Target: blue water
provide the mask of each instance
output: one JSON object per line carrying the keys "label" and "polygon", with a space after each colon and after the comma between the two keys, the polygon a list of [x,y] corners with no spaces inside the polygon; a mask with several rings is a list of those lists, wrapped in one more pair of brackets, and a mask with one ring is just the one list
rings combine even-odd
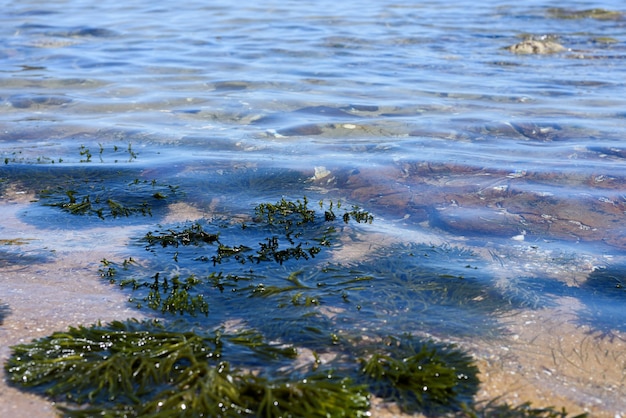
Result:
{"label": "blue water", "polygon": [[[535,300],[551,290],[554,297],[572,297],[593,308],[580,322],[603,334],[618,335],[625,326],[612,312],[623,305],[623,297],[605,296],[594,280],[604,271],[620,272],[626,253],[625,119],[626,115],[626,17],[565,19],[563,14],[596,8],[615,10],[615,2],[575,1],[560,11],[561,2],[462,1],[410,2],[298,1],[161,3],[135,0],[104,2],[69,0],[45,4],[36,1],[4,2],[0,16],[0,189],[6,195],[23,172],[80,177],[75,170],[87,168],[98,174],[126,169],[142,180],[180,186],[177,201],[227,217],[249,212],[257,202],[300,197],[341,199],[370,211],[377,219],[368,231],[404,242],[450,243],[475,250],[513,293]],[[54,209],[34,202],[21,220],[38,228],[85,229],[91,220],[76,222],[66,217],[54,222]],[[506,49],[526,38],[556,40],[566,50],[552,55],[517,55]],[[128,224],[155,224],[163,213],[154,213],[155,219],[133,218]],[[32,191],[53,187],[47,176],[38,185],[23,186]],[[586,300],[598,292],[600,299]]]}

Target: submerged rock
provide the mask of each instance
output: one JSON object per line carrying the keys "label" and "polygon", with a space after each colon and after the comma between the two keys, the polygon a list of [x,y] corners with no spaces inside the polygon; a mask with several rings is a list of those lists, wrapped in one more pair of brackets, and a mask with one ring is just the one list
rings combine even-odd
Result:
{"label": "submerged rock", "polygon": [[623,14],[617,11],[614,11],[601,8],[596,8],[577,11],[563,8],[551,8],[547,11],[551,17],[562,19],[583,19],[587,18],[603,20],[615,20],[623,18]]}
{"label": "submerged rock", "polygon": [[507,47],[506,49],[516,54],[542,54],[540,55],[551,54],[566,51],[565,47],[558,43],[550,40],[536,40],[533,39],[529,40],[525,40],[517,44]]}

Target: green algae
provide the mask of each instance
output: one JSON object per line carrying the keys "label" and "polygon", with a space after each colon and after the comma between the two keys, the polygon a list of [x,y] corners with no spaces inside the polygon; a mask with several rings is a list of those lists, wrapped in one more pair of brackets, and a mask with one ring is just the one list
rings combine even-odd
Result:
{"label": "green algae", "polygon": [[[383,318],[392,319],[396,330],[409,333],[416,329],[443,335],[487,335],[499,332],[498,316],[513,309],[530,306],[526,299],[500,289],[484,270],[484,261],[464,248],[420,244],[394,245],[377,250],[376,256],[339,264],[331,262],[330,255],[341,246],[340,237],[349,221],[369,223],[372,215],[357,208],[343,209],[348,216],[328,216],[333,204],[322,205],[319,213],[311,209],[306,198],[293,202],[283,199],[275,204],[261,204],[256,207],[253,221],[247,224],[219,224],[203,221],[162,228],[148,233],[138,241],[148,251],[142,255],[138,253],[122,261],[102,260],[101,276],[132,291],[131,300],[138,307],[147,307],[165,314],[196,317],[206,316],[206,323],[217,324],[221,321],[243,318],[276,338],[303,338],[314,342],[318,339],[313,333],[299,331],[284,335],[303,315],[308,315],[309,329],[328,329],[329,325],[316,309],[321,307],[341,310],[335,317],[343,324],[342,328],[376,326]],[[255,324],[256,318],[271,318],[264,324]],[[544,306],[535,300],[532,307]],[[457,322],[448,318],[464,318]]]}
{"label": "green algae", "polygon": [[420,412],[428,416],[480,417],[485,416],[520,417],[566,417],[568,413],[550,408],[531,408],[529,403],[513,407],[506,404],[475,404],[472,400],[478,389],[478,370],[470,356],[454,346],[418,339],[408,335],[367,341],[342,338],[342,343],[353,348],[356,359],[320,365],[319,356],[310,368],[293,368],[298,355],[298,348],[283,343],[269,342],[258,331],[247,329],[226,332],[222,327],[211,331],[181,329],[180,323],[129,320],[83,327],[74,327],[28,343],[15,346],[4,368],[11,384],[43,393],[58,402],[59,411],[68,417],[111,416],[164,417],[173,415],[184,417],[206,416],[297,417],[370,417],[370,395],[374,394],[387,402],[396,402],[407,413]]}
{"label": "green algae", "polygon": [[158,184],[155,180],[141,180],[137,178],[122,185],[103,184],[99,182],[92,184],[84,182],[71,183],[60,186],[43,189],[38,193],[45,206],[55,207],[73,215],[79,215],[96,216],[101,219],[110,218],[127,217],[135,215],[152,216],[153,208],[162,208],[173,199],[176,199],[178,191],[176,186]]}
{"label": "green algae", "polygon": [[387,338],[383,349],[379,348],[368,358],[360,358],[361,370],[373,393],[382,398],[395,401],[404,411],[421,411],[429,415],[447,412],[451,409],[460,409],[463,404],[470,403],[476,393],[479,382],[477,377],[478,369],[468,355],[452,346],[445,346],[428,341],[416,340],[409,335],[405,335],[400,338]]}
{"label": "green algae", "polygon": [[[470,356],[455,346],[414,337],[409,333],[472,335],[496,328],[495,316],[517,306],[495,289],[477,256],[464,248],[426,245],[394,245],[347,264],[333,263],[329,255],[341,246],[341,234],[361,223],[371,224],[373,216],[353,205],[350,210],[337,204],[320,202],[320,211],[312,210],[306,198],[294,202],[286,200],[255,206],[253,221],[246,224],[199,222],[161,228],[138,239],[136,248],[146,250],[143,257],[135,253],[119,262],[102,259],[101,277],[132,291],[131,302],[160,312],[167,322],[130,321],[70,329],[27,344],[15,346],[5,369],[13,385],[32,388],[65,403],[59,409],[67,416],[268,416],[368,416],[371,393],[386,402],[394,402],[407,413],[420,412],[429,416],[479,414],[472,400],[478,389],[478,370]],[[226,332],[222,324],[237,323],[240,329]],[[302,363],[301,353],[310,351],[314,360]],[[448,321],[451,314],[465,319],[468,323]],[[321,354],[328,354],[331,359],[321,362]],[[522,408],[507,408],[517,414]],[[538,410],[527,408],[530,415]]]}
{"label": "green algae", "polygon": [[[262,296],[266,299],[275,295],[279,306],[284,306],[283,294],[294,305],[318,305],[323,292],[346,296],[350,281],[343,279],[345,290],[331,281],[323,285],[296,285],[296,276],[306,267],[303,263],[315,258],[325,258],[324,250],[337,248],[336,237],[342,225],[347,225],[351,218],[355,222],[372,222],[372,215],[356,207],[344,211],[345,216],[331,220],[309,208],[308,199],[291,202],[283,199],[275,204],[262,204],[255,207],[253,222],[243,225],[239,224],[221,225],[204,221],[164,228],[149,232],[139,241],[154,257],[137,264],[132,256],[120,262],[102,260],[101,276],[134,291],[133,302],[163,312],[196,315],[209,313],[212,304],[216,305],[215,311],[228,311],[228,302],[234,298]],[[276,270],[275,265],[282,266],[283,270]]]}
{"label": "green algae", "polygon": [[0,300],[0,324],[1,326],[4,322],[4,318],[9,315],[11,311],[9,305],[5,303]]}
{"label": "green algae", "polygon": [[[14,164],[4,168],[0,191],[4,191],[10,184],[24,191],[34,193],[41,206],[58,209],[67,214],[87,217],[97,217],[103,220],[108,219],[162,215],[169,205],[179,200],[183,194],[177,185],[165,184],[155,179],[144,179],[140,170],[132,169],[111,170],[101,166],[85,164],[76,166],[66,165],[47,166]],[[36,216],[32,221],[37,222]]]}
{"label": "green algae", "polygon": [[[127,321],[89,327],[70,328],[67,332],[58,332],[29,344],[13,347],[13,355],[6,365],[6,369],[13,383],[28,387],[37,387],[53,398],[78,405],[62,407],[67,416],[169,416],[173,413],[179,416],[364,416],[369,406],[368,397],[362,386],[354,384],[347,378],[336,378],[330,374],[309,376],[294,380],[287,377],[265,377],[243,369],[232,367],[231,362],[252,367],[248,359],[258,357],[270,362],[272,357],[293,358],[296,352],[288,347],[276,347],[263,341],[257,334],[249,332],[236,335],[226,334],[219,330],[203,335],[191,332],[173,331],[155,322]],[[80,405],[89,404],[86,409]]]}
{"label": "green algae", "polygon": [[[476,370],[469,357],[451,347],[442,348],[431,343],[420,343],[403,336],[403,344],[384,344],[385,359],[390,363],[409,363],[409,369],[393,374],[391,368],[381,374],[371,368],[372,359],[364,361],[365,367],[333,370],[329,368],[296,372],[284,368],[285,361],[293,360],[296,352],[292,347],[267,343],[258,333],[251,331],[231,334],[218,330],[208,333],[176,331],[154,321],[117,321],[105,326],[79,327],[12,348],[12,355],[5,367],[12,384],[40,389],[54,399],[65,402],[62,408],[66,416],[164,416],[174,413],[178,416],[255,416],[274,417],[327,416],[348,417],[369,416],[369,393],[366,388],[375,384],[384,399],[395,399],[386,393],[424,393],[441,403],[453,398],[455,391],[475,393],[477,386]],[[416,353],[408,361],[401,358],[407,351]],[[415,368],[418,362],[423,368]]]}

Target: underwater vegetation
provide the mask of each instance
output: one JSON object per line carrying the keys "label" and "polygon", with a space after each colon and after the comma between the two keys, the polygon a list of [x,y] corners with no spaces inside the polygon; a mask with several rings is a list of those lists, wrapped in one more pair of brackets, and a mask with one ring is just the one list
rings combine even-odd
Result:
{"label": "underwater vegetation", "polygon": [[46,206],[56,207],[68,213],[75,215],[95,215],[102,219],[109,218],[126,217],[138,214],[145,216],[152,216],[153,209],[165,208],[177,194],[177,187],[159,184],[154,180],[150,181],[136,179],[128,183],[119,185],[104,184],[100,183],[90,184],[84,181],[76,183],[44,189],[39,192],[39,196]]}
{"label": "underwater vegetation", "polygon": [[[373,221],[372,215],[355,206],[345,207],[339,202],[320,202],[318,211],[305,199],[294,201],[281,200],[272,204],[265,203],[255,206],[253,220],[244,224],[228,224],[203,221],[166,227],[150,232],[136,242],[148,252],[138,252],[121,261],[102,260],[101,275],[112,282],[132,291],[131,299],[136,305],[214,326],[226,320],[244,318],[251,326],[261,327],[268,337],[301,342],[306,339],[317,345],[319,330],[328,329],[330,321],[336,323],[330,329],[347,331],[355,327],[384,328],[385,321],[391,320],[397,332],[412,332],[416,329],[441,335],[483,335],[497,332],[497,314],[528,305],[522,298],[512,298],[496,289],[491,278],[481,270],[484,264],[476,255],[462,248],[421,244],[395,245],[377,250],[376,256],[366,254],[350,262],[336,263],[331,260],[333,251],[341,248],[341,237],[355,232],[351,223],[367,225]],[[456,322],[449,319],[455,317],[464,318]],[[295,326],[304,321],[307,327]]]}
{"label": "underwater vegetation", "polygon": [[29,343],[12,347],[12,356],[4,366],[12,385],[39,390],[62,404],[57,405],[64,417],[108,416],[113,417],[195,417],[199,416],[222,417],[370,417],[370,392],[386,401],[395,401],[406,411],[421,411],[429,416],[488,417],[568,417],[565,410],[557,411],[551,408],[533,408],[528,404],[512,407],[506,404],[477,405],[471,402],[478,388],[477,369],[470,356],[453,346],[415,339],[408,334],[353,346],[359,359],[350,367],[319,366],[317,362],[304,368],[284,367],[287,362],[296,360],[298,350],[293,346],[269,342],[253,329],[227,333],[222,327],[209,332],[178,330],[178,324],[168,326],[157,321],[130,320],[69,329]]}
{"label": "underwater vegetation", "polygon": [[585,305],[587,309],[579,314],[579,320],[582,324],[590,326],[594,333],[613,338],[616,331],[626,331],[622,304],[626,299],[626,265],[613,265],[605,268],[598,269],[591,273],[585,282],[580,285],[578,296]]}
{"label": "underwater vegetation", "polygon": [[[332,202],[322,216],[310,208],[308,199],[291,202],[284,199],[274,204],[261,204],[255,208],[253,221],[245,224],[215,224],[208,222],[197,222],[149,232],[138,242],[154,257],[132,256],[120,262],[102,260],[101,274],[124,287],[134,289],[133,299],[140,305],[146,304],[151,308],[165,312],[195,315],[199,313],[208,314],[210,309],[209,298],[215,307],[215,312],[228,312],[234,298],[239,304],[242,297],[268,298],[273,295],[277,300],[291,300],[291,304],[319,305],[319,288],[333,294],[345,293],[352,282],[360,282],[356,278],[342,279],[344,289],[338,288],[338,284],[328,280],[324,283],[306,283],[304,279],[314,280],[312,276],[319,269],[304,265],[307,260],[327,258],[322,249],[338,248],[336,237],[340,228],[352,221],[359,223],[370,223],[373,216],[357,207],[346,208],[339,218],[332,211]],[[256,303],[255,310],[262,304]]]}
{"label": "underwater vegetation", "polygon": [[[393,245],[339,264],[331,256],[346,240],[373,222],[373,216],[359,207],[321,201],[318,208],[305,198],[256,205],[248,222],[208,221],[162,226],[137,239],[122,261],[101,260],[100,276],[131,292],[130,300],[136,307],[153,309],[163,319],[148,321],[131,320],[71,328],[14,348],[4,368],[11,384],[42,393],[61,403],[58,409],[67,417],[109,416],[132,417],[200,416],[303,417],[369,417],[371,396],[395,403],[406,413],[420,412],[428,416],[488,416],[488,408],[473,403],[479,384],[478,369],[469,355],[455,345],[418,337],[413,334],[480,335],[497,331],[496,316],[519,305],[494,289],[477,256],[461,247],[422,245]],[[564,416],[551,409],[497,406],[500,416]],[[450,325],[451,314],[464,320]]]}
{"label": "underwater vegetation", "polygon": [[395,401],[405,411],[421,411],[430,415],[449,411],[452,404],[459,407],[472,401],[479,383],[477,376],[479,370],[473,363],[471,357],[454,347],[415,339],[409,335],[404,335],[400,338],[389,337],[366,358],[360,358],[361,370],[372,393],[383,399]]}
{"label": "underwater vegetation", "polygon": [[19,184],[20,189],[30,190],[35,194],[41,205],[58,209],[71,215],[93,216],[101,219],[124,218],[135,216],[150,216],[162,214],[166,210],[168,205],[179,200],[182,194],[177,186],[162,183],[154,179],[142,179],[140,170],[125,169],[116,171],[96,166],[85,165],[76,166],[62,165],[49,166],[35,165],[11,165],[3,168],[4,181],[0,185],[11,182]]}
{"label": "underwater vegetation", "polygon": [[[101,219],[125,217],[130,217],[135,215],[148,216],[161,213],[168,205],[178,200],[182,196],[178,186],[163,184],[155,179],[145,179],[140,168],[129,168],[129,164],[136,160],[139,155],[131,148],[133,143],[129,142],[123,146],[97,144],[98,150],[93,150],[84,145],[80,145],[77,157],[57,160],[41,157],[34,159],[20,156],[19,152],[12,157],[5,157],[4,166],[0,172],[0,194],[4,193],[5,188],[10,184],[17,184],[20,190],[27,190],[35,194],[42,205],[57,208],[69,214],[76,215],[96,216]],[[110,169],[111,155],[116,166],[119,161],[121,168],[116,170]]]}
{"label": "underwater vegetation", "polygon": [[[445,405],[454,400],[458,392],[471,398],[477,389],[476,367],[472,365],[470,357],[451,347],[443,347],[406,338],[392,340],[393,344],[384,344],[384,355],[374,355],[361,360],[361,367],[339,369],[321,368],[305,370],[281,369],[285,359],[293,359],[296,353],[293,347],[270,344],[254,333],[229,334],[219,329],[209,333],[174,331],[155,321],[132,321],[73,328],[30,343],[13,347],[13,355],[4,366],[12,382],[27,387],[37,387],[55,399],[78,404],[89,403],[88,407],[73,408],[66,405],[61,408],[66,416],[170,416],[174,413],[178,416],[349,417],[369,416],[369,387],[373,387],[385,400],[404,395],[423,408],[430,402]],[[263,359],[263,368],[259,370],[250,362],[250,358]]]}
{"label": "underwater vegetation", "polygon": [[0,300],[0,324],[1,326],[4,322],[4,318],[9,315],[11,311],[8,304],[5,303]]}
{"label": "underwater vegetation", "polygon": [[[4,165],[15,164],[34,164],[38,165],[49,164],[61,164],[65,162],[78,162],[82,163],[101,162],[111,162],[116,163],[131,162],[137,159],[138,153],[133,149],[131,140],[123,145],[110,144],[106,146],[101,143],[97,143],[97,152],[95,145],[92,146],[81,144],[78,149],[78,156],[72,155],[67,155],[65,159],[61,157],[40,156],[36,157],[31,156],[21,150],[16,150],[9,153],[5,152],[0,155],[0,159],[3,159]],[[95,153],[97,157],[93,158]]]}

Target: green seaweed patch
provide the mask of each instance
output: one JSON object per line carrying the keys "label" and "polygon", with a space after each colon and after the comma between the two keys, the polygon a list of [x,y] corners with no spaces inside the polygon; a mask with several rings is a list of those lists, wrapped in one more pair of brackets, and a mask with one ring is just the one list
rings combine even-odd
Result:
{"label": "green seaweed patch", "polygon": [[360,359],[297,371],[293,367],[297,352],[293,346],[268,342],[254,330],[226,333],[222,328],[211,332],[181,331],[157,322],[131,320],[103,325],[72,328],[29,343],[14,346],[4,369],[13,385],[41,392],[65,405],[59,407],[66,416],[175,416],[354,417],[369,416],[369,389],[386,401],[397,401],[407,412],[444,413],[460,410],[460,405],[471,401],[478,388],[477,369],[469,356],[453,346],[418,340],[407,334],[399,338],[391,337],[365,346],[351,344]]}
{"label": "green seaweed patch", "polygon": [[565,418],[568,413],[550,408],[531,408],[528,403],[513,407],[493,401],[485,405],[472,402],[478,388],[478,370],[469,355],[452,345],[417,339],[410,335],[392,336],[362,344],[363,340],[344,341],[353,351],[353,356],[337,356],[342,360],[320,367],[314,352],[315,364],[310,368],[294,368],[298,348],[282,343],[269,343],[258,331],[247,329],[226,333],[222,327],[209,332],[180,329],[178,322],[168,325],[155,321],[128,320],[83,327],[70,327],[68,331],[54,333],[47,337],[11,347],[11,355],[5,365],[8,381],[14,386],[44,394],[58,402],[57,407],[66,417],[115,416],[141,416],[302,417],[370,417],[370,395],[374,394],[387,402],[397,402],[406,413],[421,412],[431,416],[448,416],[481,417],[485,416]]}
{"label": "green seaweed patch", "polygon": [[215,311],[228,311],[228,303],[235,298],[263,296],[274,296],[279,305],[308,306],[320,305],[321,294],[344,295],[352,280],[341,279],[342,284],[327,281],[303,285],[297,278],[300,271],[307,271],[303,276],[310,276],[311,265],[302,264],[314,258],[324,258],[324,250],[337,248],[336,238],[343,226],[350,222],[371,222],[372,216],[356,207],[345,211],[346,217],[330,219],[309,208],[306,198],[294,202],[283,199],[275,204],[261,204],[256,207],[254,220],[248,224],[217,225],[204,221],[149,232],[139,242],[154,256],[139,263],[131,257],[119,262],[103,260],[100,272],[102,276],[136,292],[132,299],[138,307],[146,306],[164,313],[189,314],[193,316],[200,314],[208,315],[211,303],[217,305]]}
{"label": "green seaweed patch", "polygon": [[[257,205],[254,221],[247,225],[215,225],[204,221],[148,232],[140,242],[154,257],[142,257],[139,263],[132,256],[120,262],[103,260],[100,274],[112,282],[132,291],[130,299],[138,307],[147,307],[166,314],[196,317],[202,315],[208,318],[205,322],[216,324],[225,320],[242,318],[270,335],[296,342],[309,341],[316,348],[322,343],[315,330],[323,330],[324,339],[331,332],[344,332],[351,327],[382,329],[392,326],[395,332],[412,332],[416,329],[442,335],[486,335],[499,332],[498,315],[518,308],[543,306],[545,301],[497,285],[484,268],[484,261],[464,248],[421,244],[395,245],[377,250],[376,256],[344,264],[329,263],[328,254],[339,246],[343,217],[326,215],[331,206],[327,204],[323,215],[310,209],[306,200],[290,202],[283,199],[275,204]],[[307,328],[297,328],[297,322],[306,316]],[[353,208],[354,212],[348,211],[350,221],[354,221],[353,214],[367,213]],[[361,219],[370,222],[368,214]],[[326,319],[333,317],[335,325]]]}
{"label": "green seaweed patch", "polygon": [[360,358],[361,371],[365,376],[372,393],[386,400],[396,402],[404,411],[420,411],[430,415],[448,412],[452,409],[460,410],[462,405],[471,403],[479,385],[478,368],[474,365],[470,356],[451,345],[437,344],[431,341],[422,341],[415,339],[408,334],[400,338],[387,338],[385,342],[386,350],[378,350],[366,358]]}
{"label": "green seaweed patch", "polygon": [[103,182],[87,183],[62,186],[41,190],[38,195],[43,201],[45,206],[55,207],[73,215],[79,215],[96,216],[102,219],[110,218],[127,217],[135,215],[152,216],[154,209],[163,207],[173,199],[177,198],[180,193],[177,186],[161,184],[155,180],[150,181],[146,180],[135,179],[121,186],[104,184]]}
{"label": "green seaweed patch", "polygon": [[346,376],[336,375],[331,372],[309,374],[292,378],[287,374],[263,375],[262,371],[251,369],[250,358],[263,360],[265,367],[274,360],[267,353],[283,359],[293,359],[295,352],[292,348],[279,348],[264,341],[256,333],[225,334],[221,331],[206,335],[189,332],[172,331],[155,322],[126,321],[100,326],[71,328],[66,332],[58,332],[29,344],[15,345],[5,368],[12,383],[19,386],[38,389],[54,399],[70,402],[61,408],[66,416],[217,416],[258,416],[273,417],[288,416],[351,417],[368,416],[369,396],[365,387]]}

